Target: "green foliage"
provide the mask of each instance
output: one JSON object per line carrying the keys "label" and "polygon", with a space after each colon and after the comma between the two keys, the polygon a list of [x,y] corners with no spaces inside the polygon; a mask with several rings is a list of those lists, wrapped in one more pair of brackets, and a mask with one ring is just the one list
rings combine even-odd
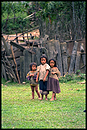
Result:
{"label": "green foliage", "polygon": [[76,73],[78,75],[82,72],[79,70],[77,70]]}
{"label": "green foliage", "polygon": [[66,75],[60,77],[59,80],[59,82],[64,83],[65,83],[72,80],[74,81],[78,81],[79,79],[79,81],[83,79],[86,80],[86,74],[80,73],[79,75],[75,74],[71,73],[73,74],[66,73],[68,74],[64,74]]}
{"label": "green foliage", "polygon": [[[3,32],[4,33],[8,32],[9,34],[12,29],[10,25],[7,30],[4,29],[6,21],[2,21],[8,18],[13,18],[15,14],[15,17],[19,17],[20,20],[21,17],[22,26],[25,31],[29,26],[30,29],[30,21],[26,19],[27,22],[26,22],[22,19],[29,15],[35,12],[35,15],[36,19],[40,19],[46,21],[46,23],[50,21],[53,22],[53,21],[58,22],[58,25],[60,29],[60,31],[64,31],[68,33],[71,31],[73,31],[72,22],[73,24],[72,18],[73,20],[73,12],[72,1],[40,1],[18,1],[14,2],[10,1],[3,1],[1,4],[1,8],[2,16],[1,14],[2,19],[1,21],[2,27],[1,25]],[[86,6],[86,2],[84,1],[75,1],[74,4],[75,15],[75,19],[76,29],[78,29],[77,33],[79,30],[79,28],[80,26],[82,32],[85,33],[85,22],[86,12],[85,8]],[[16,23],[15,24],[19,26],[19,21],[18,19],[17,20],[18,22]],[[19,27],[18,29],[17,28],[18,32],[20,31]],[[8,24],[10,24],[10,21],[8,21]],[[13,27],[15,26],[13,21]],[[78,24],[79,26],[78,28]],[[38,25],[38,22],[37,23]]]}

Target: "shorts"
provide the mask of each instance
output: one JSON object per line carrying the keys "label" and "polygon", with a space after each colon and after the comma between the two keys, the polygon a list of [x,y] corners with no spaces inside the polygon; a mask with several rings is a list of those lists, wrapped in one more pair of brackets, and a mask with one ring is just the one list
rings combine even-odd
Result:
{"label": "shorts", "polygon": [[41,80],[40,79],[39,84],[40,93],[45,95],[49,93],[49,91],[47,91],[47,81],[43,82],[43,80]]}

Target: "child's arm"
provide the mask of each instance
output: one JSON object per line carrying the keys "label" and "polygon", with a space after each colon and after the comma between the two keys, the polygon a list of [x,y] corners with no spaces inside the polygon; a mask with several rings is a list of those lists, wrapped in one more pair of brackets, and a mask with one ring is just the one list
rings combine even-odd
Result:
{"label": "child's arm", "polygon": [[39,75],[39,71],[37,74],[36,81],[37,83],[38,81]]}
{"label": "child's arm", "polygon": [[58,71],[58,67],[56,72],[50,72],[53,74],[57,74],[58,78],[60,78],[61,74],[59,70]]}
{"label": "child's arm", "polygon": [[47,70],[46,73],[45,78],[44,76],[43,82],[47,81],[46,80],[46,78],[49,72],[49,70]]}
{"label": "child's arm", "polygon": [[26,78],[30,76],[29,71],[26,76]]}
{"label": "child's arm", "polygon": [[57,75],[59,79],[61,75],[61,74],[59,70],[57,70]]}

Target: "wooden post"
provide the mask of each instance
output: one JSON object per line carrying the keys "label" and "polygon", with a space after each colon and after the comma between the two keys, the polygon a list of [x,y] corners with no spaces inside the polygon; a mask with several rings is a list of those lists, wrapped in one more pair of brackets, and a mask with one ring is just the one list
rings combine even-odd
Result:
{"label": "wooden post", "polygon": [[40,52],[40,48],[34,48],[36,54],[34,54],[34,60],[37,64],[37,66],[40,65],[40,59],[41,53]]}
{"label": "wooden post", "polygon": [[15,58],[15,56],[13,50],[12,45],[10,46],[11,48],[12,54],[14,62],[16,66],[16,75],[17,73],[18,82],[21,83],[20,80],[17,68],[17,64]]}
{"label": "wooden post", "polygon": [[[24,75],[25,77],[24,78],[26,78],[26,76],[29,70],[30,70],[29,66],[31,62],[31,53],[28,52],[28,50],[24,50],[23,52],[24,58]],[[25,80],[26,79],[24,79],[24,80]]]}
{"label": "wooden post", "polygon": [[3,75],[6,81],[7,79],[5,68],[2,62],[2,77]]}
{"label": "wooden post", "polygon": [[76,57],[77,52],[78,42],[75,41],[74,44],[71,57],[69,70],[69,73],[73,73],[75,63]]}
{"label": "wooden post", "polygon": [[77,53],[75,65],[75,74],[77,70],[80,70],[80,64],[81,54],[78,50]]}
{"label": "wooden post", "polygon": [[18,39],[17,32],[16,33],[16,41],[18,44]]}
{"label": "wooden post", "polygon": [[57,57],[56,55],[57,60],[58,68],[61,73],[61,76],[63,76],[63,70],[61,57],[61,53],[60,44],[59,40],[55,40],[55,48],[57,52],[58,50]]}
{"label": "wooden post", "polygon": [[63,70],[63,74],[64,76],[67,72],[68,65],[67,67],[68,63],[67,65],[67,49],[66,42],[63,43],[61,43],[61,52],[62,60]]}
{"label": "wooden post", "polygon": [[81,54],[82,56],[82,60],[84,65],[86,65],[86,53],[85,52]]}
{"label": "wooden post", "polygon": [[56,50],[55,44],[55,40],[53,39],[49,41],[47,41],[47,45],[45,45],[47,49],[48,53],[48,61],[50,58],[54,58],[56,61],[56,55],[57,57],[58,50]]}
{"label": "wooden post", "polygon": [[81,67],[81,70],[83,68],[84,73],[86,73],[86,53],[85,52],[81,54],[82,60],[84,65],[85,66]]}
{"label": "wooden post", "polygon": [[20,79],[21,83],[25,80],[24,71],[24,56],[20,56]]}
{"label": "wooden post", "polygon": [[4,44],[5,52],[6,50],[7,55],[9,55],[9,50],[6,42],[4,37],[2,35],[2,40]]}

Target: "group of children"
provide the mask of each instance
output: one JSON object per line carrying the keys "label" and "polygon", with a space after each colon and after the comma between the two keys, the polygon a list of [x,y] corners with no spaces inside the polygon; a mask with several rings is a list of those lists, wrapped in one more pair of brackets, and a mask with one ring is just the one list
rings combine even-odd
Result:
{"label": "group of children", "polygon": [[[47,64],[47,58],[45,54],[44,54],[40,57],[40,61],[41,63],[38,67],[37,64],[34,62],[33,61],[30,65],[30,70],[27,75],[26,77],[30,82],[30,84],[32,92],[32,99],[34,99],[34,87],[35,89],[35,90],[38,96],[38,99],[43,100],[43,95],[45,95],[45,100],[49,100],[47,99],[47,95],[49,94],[49,91],[52,91],[52,99],[51,97],[50,101],[56,100],[56,93],[60,93],[60,89],[59,82],[58,80],[61,74],[56,65],[56,61],[54,59],[50,59],[49,62],[49,64]],[[39,81],[39,86],[40,92],[39,94],[38,87],[38,83]],[[41,93],[41,98],[40,96]]]}

